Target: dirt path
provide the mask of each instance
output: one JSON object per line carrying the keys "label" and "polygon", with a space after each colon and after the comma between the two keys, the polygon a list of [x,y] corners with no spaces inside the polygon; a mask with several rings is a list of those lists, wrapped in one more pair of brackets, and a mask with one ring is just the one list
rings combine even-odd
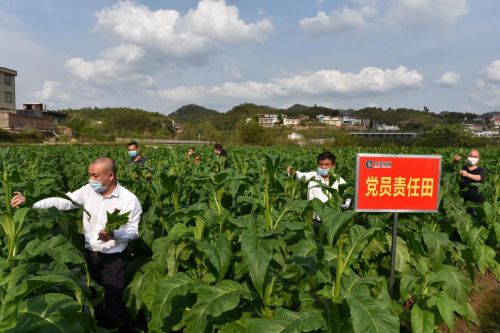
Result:
{"label": "dirt path", "polygon": [[500,283],[492,272],[488,272],[482,276],[478,271],[474,283],[474,287],[470,296],[470,303],[479,320],[479,326],[472,324],[468,325],[464,320],[458,318],[455,322],[455,326],[453,331],[448,330],[445,324],[440,326],[440,331],[447,333],[500,333]]}

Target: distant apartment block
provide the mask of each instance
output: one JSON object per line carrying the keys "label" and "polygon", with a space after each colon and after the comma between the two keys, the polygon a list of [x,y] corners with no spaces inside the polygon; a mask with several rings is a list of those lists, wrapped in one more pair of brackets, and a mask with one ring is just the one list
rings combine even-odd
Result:
{"label": "distant apartment block", "polygon": [[15,82],[15,78],[17,75],[17,71],[3,67],[0,67],[0,111],[15,111],[16,107]]}
{"label": "distant apartment block", "polygon": [[277,114],[259,114],[258,117],[259,126],[266,127],[272,127],[280,122]]}

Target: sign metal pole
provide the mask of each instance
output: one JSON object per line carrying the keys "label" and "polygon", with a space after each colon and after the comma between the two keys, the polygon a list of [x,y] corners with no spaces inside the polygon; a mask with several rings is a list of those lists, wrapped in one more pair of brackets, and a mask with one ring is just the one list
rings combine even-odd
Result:
{"label": "sign metal pole", "polygon": [[397,239],[398,217],[398,212],[395,212],[394,214],[392,230],[392,239],[391,260],[390,277],[389,288],[390,294],[393,299],[395,298],[394,286],[395,282],[395,269],[396,259],[397,243]]}

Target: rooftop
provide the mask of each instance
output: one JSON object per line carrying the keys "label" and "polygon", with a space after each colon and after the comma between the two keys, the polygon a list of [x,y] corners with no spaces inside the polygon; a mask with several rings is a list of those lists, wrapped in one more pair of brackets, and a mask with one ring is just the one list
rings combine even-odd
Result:
{"label": "rooftop", "polygon": [[0,72],[5,73],[11,75],[17,76],[17,71],[3,67],[0,66]]}

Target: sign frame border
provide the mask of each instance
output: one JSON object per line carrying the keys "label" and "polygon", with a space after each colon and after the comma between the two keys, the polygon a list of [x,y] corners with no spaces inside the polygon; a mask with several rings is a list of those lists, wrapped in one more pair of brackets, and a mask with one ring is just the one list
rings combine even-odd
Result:
{"label": "sign frame border", "polygon": [[[387,212],[396,213],[436,213],[439,211],[439,207],[441,191],[441,183],[442,161],[442,155],[427,155],[405,154],[385,154],[363,153],[356,153],[356,164],[355,185],[355,189],[354,212],[376,212],[383,213]],[[361,157],[371,157],[406,158],[435,158],[439,160],[438,192],[436,206],[436,210],[393,209],[358,209],[358,191],[359,169],[359,163]]]}

